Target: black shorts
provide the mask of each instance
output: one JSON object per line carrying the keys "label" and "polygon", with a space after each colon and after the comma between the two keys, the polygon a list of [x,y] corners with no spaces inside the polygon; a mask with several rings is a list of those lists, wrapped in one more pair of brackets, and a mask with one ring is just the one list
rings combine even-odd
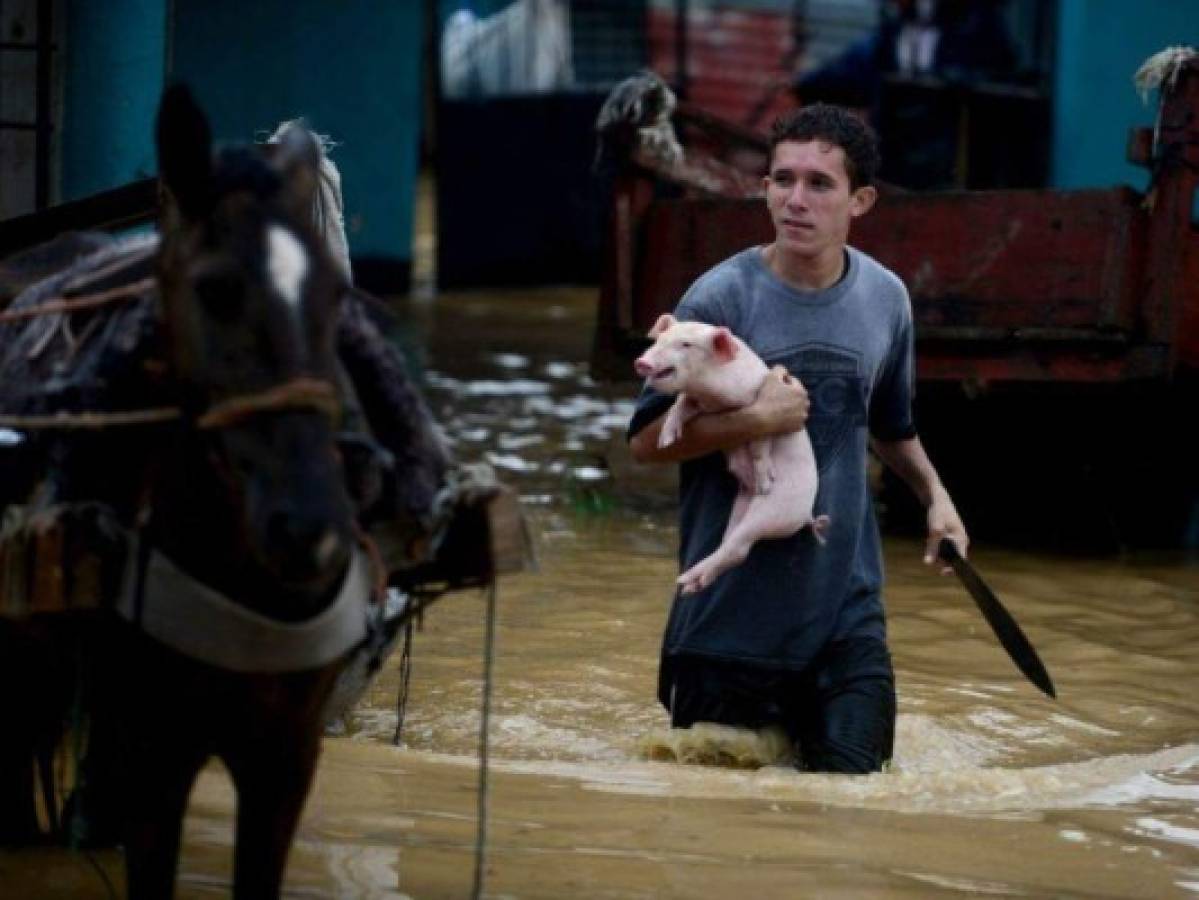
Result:
{"label": "black shorts", "polygon": [[685,654],[663,656],[660,687],[661,699],[670,712],[673,727],[688,727],[700,721],[752,728],[781,725],[794,743],[798,769],[815,772],[866,773],[879,771],[892,755],[896,710],[894,678],[890,655],[885,643],[873,638],[859,638],[831,643],[802,674]]}

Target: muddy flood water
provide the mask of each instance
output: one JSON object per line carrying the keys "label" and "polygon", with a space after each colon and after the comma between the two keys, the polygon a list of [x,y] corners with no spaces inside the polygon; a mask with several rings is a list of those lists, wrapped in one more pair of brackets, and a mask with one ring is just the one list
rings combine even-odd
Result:
{"label": "muddy flood water", "polygon": [[[594,290],[543,290],[415,297],[400,309],[422,354],[427,396],[462,460],[485,459],[521,494],[541,568],[500,581],[491,727],[490,812],[484,894],[493,898],[1124,897],[1199,897],[1199,567],[1180,558],[1082,559],[978,545],[971,557],[1036,645],[1057,683],[1059,701],[1042,697],[1013,667],[959,584],[925,570],[914,539],[887,539],[888,613],[900,702],[894,770],[868,777],[802,775],[782,766],[737,770],[646,760],[643,748],[668,721],[654,699],[658,648],[675,570],[674,491],[670,472],[633,467],[619,451],[636,386],[594,385],[587,373]],[[394,656],[352,719],[346,737],[329,738],[290,863],[288,897],[468,898],[474,878],[478,738],[484,665],[484,596],[468,592],[447,595],[430,608],[415,639],[402,747],[392,746],[399,676]],[[201,776],[186,824],[179,894],[184,897],[225,896],[229,888],[233,797],[224,771],[213,765]],[[120,887],[115,853],[46,861],[25,853],[22,861],[55,896],[107,897],[100,870]]]}

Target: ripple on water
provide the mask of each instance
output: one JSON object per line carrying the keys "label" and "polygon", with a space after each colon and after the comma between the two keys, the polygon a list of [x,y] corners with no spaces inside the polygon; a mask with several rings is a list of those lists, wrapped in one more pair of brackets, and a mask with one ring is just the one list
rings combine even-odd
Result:
{"label": "ripple on water", "polygon": [[[1164,749],[1152,754],[1120,756],[1025,769],[960,766],[952,770],[933,772],[899,771],[863,776],[848,776],[801,773],[781,764],[748,771],[660,762],[631,762],[615,764],[500,759],[494,763],[500,770],[577,779],[593,790],[718,799],[768,799],[907,812],[982,815],[1034,813],[1047,810],[1113,806],[1112,786],[1136,782],[1143,791],[1147,772],[1186,771],[1193,782],[1181,797],[1187,801],[1199,800],[1199,745]],[[1179,791],[1123,795],[1137,800],[1179,798]],[[1170,834],[1186,843],[1194,836],[1194,829],[1172,825]]]}

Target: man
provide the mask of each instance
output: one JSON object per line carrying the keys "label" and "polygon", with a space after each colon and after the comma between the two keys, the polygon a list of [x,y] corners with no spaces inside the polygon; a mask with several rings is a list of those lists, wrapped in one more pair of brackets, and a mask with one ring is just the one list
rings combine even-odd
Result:
{"label": "man", "polygon": [[896,708],[893,670],[884,632],[881,544],[866,476],[868,441],[881,459],[907,482],[928,510],[927,564],[935,565],[937,543],[946,535],[965,553],[967,532],[918,439],[911,413],[914,373],[912,318],[907,290],[894,274],[847,243],[851,221],[868,212],[878,196],[872,183],[879,161],[875,136],[858,118],[840,108],[817,104],[786,114],[774,124],[764,191],[776,235],[772,243],[743,251],[706,272],[690,287],[675,313],[678,318],[727,326],[775,367],[754,403],[740,410],[701,416],[687,424],[681,439],[663,450],[656,445],[664,414],[672,399],[645,387],[629,427],[632,455],[641,462],[682,462],[680,563],[685,570],[719,544],[737,488],[720,452],[753,439],[808,427],[821,477],[815,512],[831,516],[827,545],[821,547],[807,528],[792,538],[759,542],[745,561],[696,595],[675,598],[664,637],[658,693],[677,728],[704,721],[755,728],[782,724],[795,745],[798,767],[810,771],[866,773],[880,770],[891,756]]}

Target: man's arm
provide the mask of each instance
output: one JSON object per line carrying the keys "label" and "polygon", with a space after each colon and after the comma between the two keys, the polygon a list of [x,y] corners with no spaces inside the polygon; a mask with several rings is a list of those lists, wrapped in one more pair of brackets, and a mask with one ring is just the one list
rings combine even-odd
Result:
{"label": "man's arm", "polygon": [[809,405],[807,393],[800,382],[788,374],[785,368],[778,366],[767,377],[754,402],[748,406],[721,413],[703,414],[688,422],[679,440],[664,448],[658,447],[658,438],[666,413],[652,421],[630,438],[630,447],[634,460],[644,463],[664,463],[685,461],[719,451],[732,449],[755,439],[801,430],[806,424]]}
{"label": "man's arm", "polygon": [[[969,541],[967,533],[948,492],[943,485],[918,437],[892,441],[872,440],[873,448],[882,461],[906,482],[927,510],[928,538],[923,562],[932,566],[937,560],[939,542],[944,537],[950,538],[964,557],[967,552]],[[943,574],[953,570],[942,568]]]}

